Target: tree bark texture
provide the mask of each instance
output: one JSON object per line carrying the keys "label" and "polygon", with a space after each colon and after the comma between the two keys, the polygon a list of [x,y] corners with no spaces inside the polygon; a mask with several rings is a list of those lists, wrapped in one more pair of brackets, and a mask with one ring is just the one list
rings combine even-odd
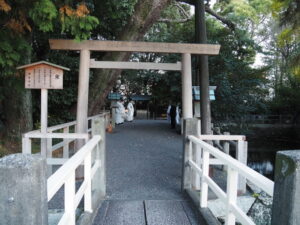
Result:
{"label": "tree bark texture", "polygon": [[5,84],[4,90],[3,108],[4,118],[5,134],[7,141],[15,143],[20,143],[21,138],[23,133],[30,131],[33,127],[32,114],[32,99],[31,90],[24,89],[24,77],[22,76],[20,77],[13,76],[3,78],[3,84]]}
{"label": "tree bark texture", "polygon": [[[139,0],[136,4],[134,13],[125,27],[121,34],[117,39],[127,41],[139,41],[143,38],[145,34],[149,29],[160,17],[161,12],[170,4],[171,0]],[[90,85],[89,102],[89,114],[97,114],[101,109],[107,95],[114,85],[117,79],[121,72],[121,70],[94,70],[94,76],[93,81]],[[119,61],[128,61],[131,53],[121,52],[112,52],[107,54],[100,60]]]}
{"label": "tree bark texture", "polygon": [[[200,55],[197,60],[197,68],[196,70],[199,77],[200,87],[200,98],[201,120],[201,134],[211,134],[211,111],[210,107],[209,88],[209,75],[208,60],[208,56]],[[196,42],[203,44],[207,43],[207,39],[205,19],[205,9],[204,0],[196,0],[195,9]]]}

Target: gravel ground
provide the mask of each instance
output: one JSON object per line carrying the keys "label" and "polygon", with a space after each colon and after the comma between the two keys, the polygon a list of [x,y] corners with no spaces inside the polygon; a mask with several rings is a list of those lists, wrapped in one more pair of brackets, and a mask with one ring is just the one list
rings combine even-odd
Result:
{"label": "gravel ground", "polygon": [[135,121],[118,125],[112,134],[107,134],[107,188],[108,200],[183,200],[185,197],[180,190],[182,157],[182,137],[172,130],[168,122],[164,120],[135,120]]}

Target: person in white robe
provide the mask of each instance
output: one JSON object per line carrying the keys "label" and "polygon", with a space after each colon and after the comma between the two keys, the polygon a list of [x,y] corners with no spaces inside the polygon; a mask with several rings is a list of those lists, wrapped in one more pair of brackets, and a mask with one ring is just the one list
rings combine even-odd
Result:
{"label": "person in white robe", "polygon": [[126,120],[130,122],[132,122],[134,118],[134,108],[132,100],[129,98],[129,102],[127,106],[127,116]]}
{"label": "person in white robe", "polygon": [[167,121],[170,122],[171,120],[170,112],[171,108],[171,104],[170,103],[167,109]]}
{"label": "person in white robe", "polygon": [[117,108],[116,109],[116,124],[120,124],[124,123],[124,119],[126,115],[125,112],[125,106],[124,108],[122,97],[116,104]]}

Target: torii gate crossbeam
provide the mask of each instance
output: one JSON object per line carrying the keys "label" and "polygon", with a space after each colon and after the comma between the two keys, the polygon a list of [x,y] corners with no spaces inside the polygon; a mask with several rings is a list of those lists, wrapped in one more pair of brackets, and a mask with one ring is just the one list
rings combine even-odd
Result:
{"label": "torii gate crossbeam", "polygon": [[[191,58],[191,54],[204,55],[215,55],[219,54],[220,45],[202,44],[176,43],[166,43],[144,42],[114,41],[107,41],[91,40],[79,42],[73,40],[49,39],[50,49],[61,50],[71,50],[80,51],[80,60],[79,77],[78,92],[77,115],[77,132],[85,133],[87,129],[88,103],[89,79],[89,69],[97,63],[90,59],[90,52],[95,51],[112,52],[110,51],[127,52],[145,52],[168,53],[177,53],[182,55],[181,71],[182,73],[182,101],[183,117],[184,119],[193,117],[192,102],[192,77]],[[151,64],[145,64],[147,63],[139,65],[138,69],[151,69],[150,67],[157,69],[168,70],[170,65],[158,66]],[[115,68],[119,66],[118,63],[124,66],[135,67],[135,65],[129,62],[114,62],[107,66]],[[179,70],[178,66],[170,70]],[[104,69],[105,67],[105,62],[101,62]],[[97,68],[101,67],[99,63]]]}

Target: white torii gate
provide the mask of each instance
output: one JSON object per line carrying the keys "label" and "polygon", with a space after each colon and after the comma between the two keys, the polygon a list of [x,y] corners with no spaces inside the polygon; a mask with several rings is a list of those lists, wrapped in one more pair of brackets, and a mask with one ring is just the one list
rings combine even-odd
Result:
{"label": "white torii gate", "polygon": [[[87,129],[88,105],[89,79],[89,72],[90,68],[115,69],[145,69],[182,71],[182,103],[183,117],[184,119],[193,118],[192,81],[192,77],[191,54],[206,55],[215,55],[219,54],[220,45],[200,44],[170,43],[140,42],[118,41],[105,41],[91,40],[79,42],[76,42],[72,40],[50,39],[49,41],[51,49],[60,50],[71,50],[80,51],[79,81],[78,88],[77,117],[77,132],[81,133],[85,133]],[[109,52],[113,51],[126,52],[141,52],[164,53],[177,53],[182,55],[182,62],[174,63],[152,63],[130,62],[95,61],[94,59],[90,59],[90,51],[98,51]]]}

